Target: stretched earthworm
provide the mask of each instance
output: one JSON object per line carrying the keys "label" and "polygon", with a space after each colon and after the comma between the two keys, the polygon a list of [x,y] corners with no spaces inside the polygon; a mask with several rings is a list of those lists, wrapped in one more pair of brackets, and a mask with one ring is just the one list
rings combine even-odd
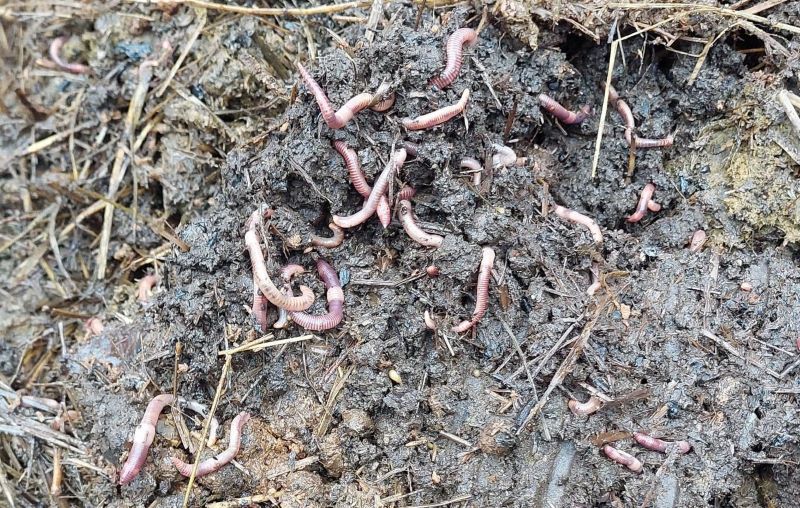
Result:
{"label": "stretched earthworm", "polygon": [[450,35],[446,44],[446,64],[445,68],[441,74],[431,80],[431,84],[441,89],[443,89],[450,85],[456,78],[461,68],[463,60],[463,49],[464,45],[471,46],[477,42],[477,32],[470,28],[460,28]]}
{"label": "stretched earthworm", "polygon": [[153,398],[148,405],[140,424],[136,428],[132,442],[132,446],[120,473],[119,483],[124,485],[132,481],[140,471],[146,461],[148,450],[154,439],[155,435],[155,426],[161,412],[165,406],[173,404],[175,399],[173,395],[169,394],[162,394]]}
{"label": "stretched earthworm", "polygon": [[[240,448],[241,436],[243,428],[250,416],[247,412],[243,412],[235,417],[231,425],[229,444],[225,450],[214,457],[204,460],[198,465],[195,477],[202,477],[212,473],[218,470],[231,461],[237,454]],[[170,461],[184,477],[190,477],[192,472],[193,464],[188,464],[174,457]]]}
{"label": "stretched earthworm", "polygon": [[396,195],[396,200],[409,200],[416,195],[416,189],[412,187],[408,186],[404,186]]}
{"label": "stretched earthworm", "polygon": [[447,121],[465,111],[469,99],[470,89],[465,89],[461,97],[457,103],[452,105],[446,106],[440,109],[418,117],[414,119],[406,118],[400,121],[407,130],[421,130],[431,128]]}
{"label": "stretched earthworm", "polygon": [[395,93],[393,92],[385,93],[388,91],[380,87],[376,92],[373,97],[373,103],[370,107],[373,111],[380,112],[385,112],[393,106],[395,102]]}
{"label": "stretched earthworm", "polygon": [[436,330],[437,326],[437,325],[435,321],[432,317],[429,311],[427,309],[424,311],[423,318],[424,322],[427,328],[431,330]]}
{"label": "stretched earthworm", "polygon": [[699,252],[702,248],[705,243],[707,238],[706,234],[704,230],[701,229],[694,232],[691,238],[689,248],[690,252]]}
{"label": "stretched earthworm", "polygon": [[593,238],[596,243],[603,243],[603,236],[599,225],[592,219],[587,216],[573,210],[557,205],[554,210],[557,216],[569,221],[586,226],[589,230]]}
{"label": "stretched earthworm", "polygon": [[566,109],[562,105],[552,98],[545,94],[540,94],[538,97],[540,103],[547,112],[559,119],[562,123],[570,125],[580,123],[590,115],[591,108],[587,105],[582,107],[578,113],[573,112]]}
{"label": "stretched earthworm", "polygon": [[667,137],[656,139],[642,138],[635,135],[636,148],[654,148],[669,147],[673,145],[674,139],[672,135],[665,136]]}
{"label": "stretched earthworm", "polygon": [[492,157],[492,162],[494,169],[503,166],[509,167],[514,165],[517,163],[518,159],[517,155],[513,149],[504,145],[493,143],[492,146],[497,153]]}
{"label": "stretched earthworm", "polygon": [[307,330],[318,331],[328,330],[337,326],[341,321],[343,317],[344,296],[338,275],[331,265],[324,260],[320,258],[317,261],[317,267],[318,273],[324,284],[327,291],[326,296],[328,304],[328,312],[323,315],[313,315],[303,312],[291,312],[290,315],[292,320],[300,326]]}
{"label": "stretched earthworm", "polygon": [[568,403],[569,409],[576,415],[583,416],[593,414],[601,408],[603,404],[602,400],[592,395],[587,402],[583,403],[576,401],[578,400],[571,399]]}
{"label": "stretched earthworm", "polygon": [[623,451],[617,449],[609,445],[604,445],[603,450],[607,457],[612,460],[627,467],[630,470],[638,474],[642,472],[642,463],[635,457]]}
{"label": "stretched earthworm", "polygon": [[143,303],[148,301],[152,295],[153,291],[153,287],[157,284],[159,280],[157,276],[153,274],[148,274],[139,281],[137,293],[137,297],[138,301]]}
{"label": "stretched earthworm", "polygon": [[600,290],[601,284],[599,270],[599,262],[592,262],[591,272],[592,278],[592,283],[587,289],[587,296],[593,296],[599,288]]}
{"label": "stretched earthworm", "polygon": [[315,235],[311,235],[311,243],[313,246],[331,249],[338,247],[343,243],[344,237],[344,230],[333,223],[328,224],[329,229],[333,232],[333,236],[329,238]]}
{"label": "stretched earthworm", "polygon": [[253,299],[251,311],[262,332],[266,331],[268,324],[268,300],[261,292],[254,274],[253,279]]}
{"label": "stretched earthworm", "polygon": [[473,185],[477,187],[481,184],[483,167],[481,163],[473,158],[467,157],[460,160],[460,167],[468,169],[474,172],[472,174],[472,179]]}
{"label": "stretched earthworm", "polygon": [[418,224],[414,213],[412,204],[407,200],[400,200],[399,205],[399,217],[404,229],[410,238],[416,242],[424,246],[437,248],[441,247],[443,241],[443,237],[425,232]]}
{"label": "stretched earthworm", "polygon": [[[333,141],[334,147],[344,160],[351,182],[356,191],[364,198],[368,198],[372,191],[372,187],[367,182],[356,152],[352,149],[343,141]],[[376,210],[380,221],[384,228],[388,227],[391,220],[391,210],[387,199],[385,195],[380,197]]]}
{"label": "stretched earthworm", "polygon": [[380,198],[384,196],[388,187],[394,176],[395,171],[403,166],[406,156],[406,151],[402,148],[395,151],[386,167],[376,181],[371,193],[365,201],[361,210],[349,216],[333,216],[333,222],[338,226],[344,228],[351,228],[361,224],[373,215],[377,208]]}
{"label": "stretched earthworm", "polygon": [[476,303],[472,318],[464,321],[452,328],[452,331],[459,333],[465,332],[477,324],[486,312],[488,306],[489,286],[493,266],[495,258],[495,253],[493,249],[485,246],[482,251],[482,259],[480,265],[476,293]]}
{"label": "stretched earthworm", "polygon": [[648,210],[655,212],[660,211],[661,206],[652,199],[652,197],[655,191],[655,185],[649,182],[643,189],[640,196],[635,213],[629,216],[626,220],[631,223],[635,223],[641,220],[645,215]]}
{"label": "stretched earthworm", "polygon": [[61,57],[61,50],[66,42],[68,37],[62,36],[54,39],[49,46],[49,55],[51,60],[61,69],[74,74],[86,74],[91,72],[91,68],[85,65],[77,63],[69,63],[64,61]]}
{"label": "stretched earthworm", "polygon": [[643,433],[634,432],[633,436],[637,443],[650,450],[663,453],[667,453],[673,449],[682,454],[686,454],[691,450],[691,446],[687,441],[681,440],[673,442],[668,442],[648,435]]}

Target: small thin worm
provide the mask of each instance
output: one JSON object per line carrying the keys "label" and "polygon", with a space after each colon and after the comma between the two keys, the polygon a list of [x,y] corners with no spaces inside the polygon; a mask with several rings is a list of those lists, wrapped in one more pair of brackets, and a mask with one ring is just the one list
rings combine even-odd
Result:
{"label": "small thin worm", "polygon": [[621,99],[618,93],[613,86],[609,86],[609,98],[615,105],[618,112],[623,119],[625,126],[624,136],[629,146],[634,142],[636,148],[651,148],[668,147],[672,146],[674,139],[672,135],[668,135],[667,137],[658,139],[641,138],[633,134],[635,127],[635,120],[631,109],[625,101]]}
{"label": "small thin worm", "polygon": [[406,118],[400,121],[407,130],[421,130],[431,128],[441,124],[460,114],[465,111],[469,99],[470,93],[470,89],[465,89],[461,97],[457,103],[452,105],[446,106],[440,109],[418,117],[414,119]]}
{"label": "small thin worm", "polygon": [[449,37],[446,46],[446,64],[445,68],[441,74],[431,80],[431,84],[441,89],[443,89],[450,85],[456,78],[462,66],[463,60],[463,49],[464,45],[471,46],[477,42],[477,32],[470,28],[459,28]]}
{"label": "small thin worm", "polygon": [[315,235],[311,235],[311,244],[316,247],[320,247],[330,249],[336,248],[342,244],[345,236],[343,229],[332,223],[328,224],[329,229],[333,232],[333,236],[329,238]]}
{"label": "small thin worm", "polygon": [[266,331],[268,324],[268,300],[261,292],[254,274],[253,279],[253,301],[251,311],[262,332]]}
{"label": "small thin worm", "polygon": [[[231,461],[237,455],[240,448],[241,436],[243,428],[250,416],[247,412],[243,412],[235,417],[231,425],[229,444],[227,448],[216,456],[203,461],[198,465],[195,477],[199,478],[215,472]],[[173,456],[170,461],[184,477],[190,477],[192,472],[193,464],[188,464]]]}
{"label": "small thin worm", "polygon": [[473,185],[477,187],[481,184],[483,167],[481,163],[473,158],[467,157],[460,160],[460,167],[468,169],[474,172],[472,178]]}
{"label": "small thin worm", "polygon": [[617,449],[609,445],[604,445],[603,450],[608,458],[620,464],[625,466],[630,470],[638,474],[642,472],[642,463],[635,457],[623,451]]}
{"label": "small thin worm", "polygon": [[328,312],[323,315],[313,315],[303,312],[291,312],[290,315],[293,321],[306,330],[319,331],[331,329],[337,326],[341,321],[343,317],[344,297],[340,281],[337,273],[330,264],[320,258],[317,261],[317,269],[319,275],[327,289],[326,296],[328,304]]}
{"label": "small thin worm", "polygon": [[603,243],[603,237],[602,232],[597,222],[587,216],[573,210],[557,205],[554,210],[557,216],[569,221],[586,226],[589,230],[593,238],[596,243]]}
{"label": "small thin worm", "polygon": [[137,293],[137,297],[138,301],[144,303],[148,301],[152,295],[153,291],[153,287],[158,283],[159,279],[155,274],[148,274],[139,281]]}
{"label": "small thin worm", "polygon": [[513,149],[504,145],[493,143],[492,146],[497,153],[492,157],[492,163],[494,168],[498,168],[502,166],[510,167],[516,165],[518,160],[518,156]]}
{"label": "small thin worm", "polygon": [[160,414],[165,406],[173,404],[175,399],[173,395],[169,394],[161,394],[152,399],[145,410],[144,415],[140,423],[135,430],[130,451],[120,473],[119,484],[124,485],[130,483],[141,470],[146,460],[149,448],[153,441],[155,436],[155,426]]}
{"label": "small thin worm", "polygon": [[634,432],[633,436],[637,443],[650,450],[663,453],[667,453],[673,449],[682,454],[686,454],[691,450],[691,446],[687,441],[681,440],[673,442],[665,441],[648,435],[643,433]]}
{"label": "small thin worm", "polygon": [[630,223],[635,223],[640,221],[645,215],[647,211],[657,212],[661,210],[661,206],[651,199],[655,191],[655,185],[649,182],[642,190],[637,206],[636,211],[625,220]]}
{"label": "small thin worm", "polygon": [[578,400],[571,399],[568,403],[569,409],[576,415],[583,416],[593,414],[601,408],[603,404],[602,400],[592,395],[587,402],[583,403],[576,401]]}
{"label": "small thin worm", "polygon": [[695,253],[700,251],[707,240],[707,236],[704,230],[701,229],[694,232],[691,238],[690,242],[689,251]]}
{"label": "small thin worm", "polygon": [[636,147],[639,148],[655,148],[670,147],[673,145],[674,139],[673,135],[669,135],[664,138],[656,139],[642,138],[637,136],[635,137]]}
{"label": "small thin worm", "polygon": [[482,259],[480,264],[476,292],[476,303],[472,318],[464,321],[452,328],[452,332],[461,333],[467,331],[478,323],[485,313],[488,307],[489,285],[491,277],[491,273],[494,263],[495,257],[495,253],[493,249],[485,246],[482,251]]}
{"label": "small thin worm", "polygon": [[395,151],[386,167],[376,181],[371,193],[365,201],[361,210],[349,216],[340,216],[334,215],[332,219],[337,226],[344,228],[351,228],[360,225],[372,216],[375,212],[377,208],[379,200],[384,196],[388,187],[394,176],[395,171],[400,168],[404,164],[406,157],[406,151],[402,148]]}
{"label": "small thin worm", "polygon": [[423,230],[418,224],[414,213],[412,204],[407,200],[400,200],[399,217],[404,229],[410,238],[416,242],[424,246],[437,248],[441,247],[443,241],[443,237],[438,235],[428,233]]}
{"label": "small thin worm", "polygon": [[563,123],[568,125],[580,123],[586,119],[590,114],[591,109],[588,105],[584,106],[576,113],[566,109],[562,105],[552,98],[545,94],[540,94],[538,97],[539,102],[546,111],[557,118]]}
{"label": "small thin worm", "polygon": [[[344,160],[351,182],[356,191],[365,199],[369,198],[373,188],[368,184],[356,152],[352,149],[343,141],[333,141],[334,147]],[[391,210],[386,195],[380,197],[376,210],[380,221],[384,228],[388,227],[391,220]]]}
{"label": "small thin worm", "polygon": [[592,296],[601,288],[601,284],[599,270],[599,262],[592,262],[591,272],[592,278],[592,283],[587,289],[587,295]]}
{"label": "small thin worm", "polygon": [[91,67],[77,63],[69,63],[64,61],[61,57],[61,50],[68,38],[64,36],[54,38],[49,47],[49,55],[51,60],[62,70],[75,74],[87,74],[91,72]]}
{"label": "small thin worm", "polygon": [[424,311],[423,318],[424,322],[427,328],[431,330],[435,330],[437,329],[437,325],[435,321],[432,317],[429,311],[427,309]]}

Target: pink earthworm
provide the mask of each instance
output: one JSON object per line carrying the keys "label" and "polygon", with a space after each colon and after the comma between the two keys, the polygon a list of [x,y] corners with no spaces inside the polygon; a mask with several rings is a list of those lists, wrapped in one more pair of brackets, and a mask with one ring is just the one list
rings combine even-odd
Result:
{"label": "pink earthworm", "polygon": [[707,239],[706,232],[701,229],[694,232],[691,238],[689,248],[690,252],[698,252],[701,250]]}
{"label": "pink earthworm", "polygon": [[418,224],[415,216],[411,202],[407,200],[400,200],[399,205],[399,216],[404,229],[410,238],[416,242],[424,246],[437,248],[441,247],[443,241],[443,237],[425,232]]}
{"label": "pink earthworm", "polygon": [[155,426],[161,412],[165,406],[173,404],[175,400],[174,396],[170,394],[162,394],[153,398],[148,405],[141,421],[135,430],[130,451],[120,473],[119,483],[123,485],[130,483],[141,470],[146,460],[149,448],[153,441],[155,436]]}
{"label": "pink earthworm", "polygon": [[587,296],[593,296],[601,287],[600,275],[599,270],[599,262],[592,262],[591,271],[592,279],[592,283],[587,289]]}
{"label": "pink earthworm", "polygon": [[384,229],[390,225],[391,221],[391,215],[392,215],[390,206],[386,197],[386,194],[379,199],[377,208],[375,213]]}
{"label": "pink earthworm", "polygon": [[540,94],[538,97],[539,102],[546,111],[557,118],[563,123],[568,125],[580,123],[586,119],[590,115],[591,109],[588,105],[582,107],[578,113],[573,112],[566,109],[562,105],[552,98],[545,94]]}
{"label": "pink earthworm", "polygon": [[251,311],[262,332],[267,330],[268,324],[268,299],[261,293],[254,274],[253,279],[253,284],[254,288],[253,293],[253,299]]}
{"label": "pink earthworm", "polygon": [[75,74],[87,74],[91,72],[91,67],[82,64],[65,62],[61,57],[61,49],[66,42],[68,37],[62,36],[54,39],[49,46],[49,55],[51,60],[60,68],[65,71]]}
{"label": "pink earthworm", "polygon": [[329,238],[315,235],[311,235],[311,244],[316,247],[321,247],[331,249],[338,247],[343,243],[344,237],[344,230],[333,223],[329,223],[328,227],[333,232],[333,236]]}
{"label": "pink earthworm", "polygon": [[472,176],[472,181],[473,185],[477,187],[481,185],[483,167],[481,163],[475,159],[470,157],[465,157],[460,162],[460,167],[473,171]]}
{"label": "pink earthworm", "polygon": [[[368,198],[372,191],[372,187],[367,182],[356,152],[348,147],[344,141],[333,141],[334,147],[344,160],[351,182],[356,191],[364,198]],[[386,195],[380,197],[376,211],[380,221],[384,228],[388,227],[391,220],[391,210]]]}
{"label": "pink earthworm", "polygon": [[148,301],[152,295],[153,291],[153,287],[157,284],[159,280],[157,276],[153,274],[148,274],[139,281],[137,293],[137,297],[138,301],[143,303]]}
{"label": "pink earthworm", "polygon": [[338,226],[344,228],[351,228],[360,225],[372,216],[375,212],[377,208],[379,200],[384,196],[388,187],[394,176],[395,171],[400,168],[404,164],[406,157],[406,151],[402,148],[395,151],[386,167],[376,181],[372,191],[359,212],[349,216],[333,216],[333,222]]}
{"label": "pink earthworm", "polygon": [[470,93],[470,89],[465,89],[461,97],[458,102],[452,105],[446,106],[440,109],[418,117],[414,119],[406,118],[402,120],[403,126],[408,130],[421,130],[431,128],[441,124],[460,114],[465,111],[469,99]]}
{"label": "pink earthworm", "polygon": [[687,441],[681,440],[672,442],[668,442],[648,435],[643,433],[634,432],[633,436],[637,443],[650,450],[663,453],[667,453],[674,449],[681,454],[686,454],[691,450],[691,446]]}
{"label": "pink earthworm", "polygon": [[608,458],[620,464],[625,466],[630,470],[638,474],[642,472],[642,463],[635,457],[623,451],[617,449],[609,445],[604,445],[603,450]]}
{"label": "pink earthworm", "polygon": [[636,211],[625,220],[630,223],[635,223],[641,220],[645,215],[647,211],[657,212],[661,210],[661,206],[652,199],[652,197],[655,191],[655,185],[649,182],[642,190],[637,206]]}
{"label": "pink earthworm", "polygon": [[417,192],[415,188],[406,185],[398,192],[396,196],[396,200],[409,200],[415,196]]}
{"label": "pink earthworm", "polygon": [[557,216],[569,221],[586,226],[589,230],[593,238],[596,243],[603,243],[603,236],[599,225],[592,219],[587,216],[573,210],[557,205],[554,210]]}
{"label": "pink earthworm", "polygon": [[423,315],[423,319],[425,324],[427,328],[431,330],[435,330],[437,329],[437,325],[435,321],[428,310],[425,310]]}
{"label": "pink earthworm", "polygon": [[452,328],[452,331],[459,333],[465,332],[477,324],[483,316],[488,308],[489,286],[493,266],[495,258],[495,251],[491,248],[485,246],[482,250],[482,259],[480,265],[476,293],[476,303],[472,318],[464,321]]}
{"label": "pink earthworm", "polygon": [[602,400],[592,395],[587,402],[583,403],[576,401],[578,400],[571,399],[568,403],[569,409],[576,415],[583,416],[593,414],[601,408],[603,404]]}
{"label": "pink earthworm", "polygon": [[299,275],[305,273],[305,268],[298,264],[288,264],[281,269],[281,276],[288,284],[294,276]]}
{"label": "pink earthworm", "polygon": [[328,312],[323,315],[313,315],[303,312],[291,312],[290,315],[293,321],[306,330],[319,331],[331,329],[337,326],[341,321],[343,317],[344,297],[340,281],[336,272],[333,267],[320,257],[317,261],[317,267],[318,273],[324,284],[327,291],[326,296],[328,304]]}
{"label": "pink earthworm", "polygon": [[460,28],[450,35],[446,44],[446,64],[445,68],[441,74],[431,80],[432,84],[440,89],[444,89],[454,81],[460,71],[463,61],[463,49],[464,45],[471,46],[477,42],[477,32],[470,28]]}
{"label": "pink earthworm", "polygon": [[626,102],[620,98],[618,93],[613,86],[609,86],[609,98],[614,104],[625,124],[625,139],[629,146],[633,142],[636,148],[655,148],[672,146],[674,139],[671,134],[664,138],[656,139],[641,138],[633,134],[635,127],[635,120],[632,111]]}
{"label": "pink earthworm", "polygon": [[438,266],[434,265],[428,265],[425,270],[427,275],[430,277],[434,278],[439,276],[440,274],[440,270]]}
{"label": "pink earthworm", "polygon": [[639,148],[655,148],[670,147],[673,145],[674,139],[673,135],[669,135],[664,138],[655,139],[643,138],[637,136],[635,137],[636,147]]}
{"label": "pink earthworm", "polygon": [[84,323],[85,327],[91,336],[98,336],[103,333],[104,328],[104,324],[101,318],[95,317],[89,317]]}
{"label": "pink earthworm", "polygon": [[[228,448],[222,452],[211,458],[204,460],[198,465],[195,477],[202,477],[217,471],[232,460],[239,453],[242,431],[244,426],[251,416],[246,412],[242,412],[234,418],[233,423],[232,421]],[[174,457],[170,461],[184,477],[190,477],[193,469],[193,464],[188,464]]]}
{"label": "pink earthworm", "polygon": [[517,155],[513,149],[504,145],[493,143],[492,147],[497,153],[492,158],[492,164],[495,169],[502,166],[510,167],[516,165],[519,159]]}
{"label": "pink earthworm", "polygon": [[417,144],[407,141],[403,141],[402,144],[403,148],[406,150],[407,154],[413,157],[417,157],[418,155],[419,147]]}

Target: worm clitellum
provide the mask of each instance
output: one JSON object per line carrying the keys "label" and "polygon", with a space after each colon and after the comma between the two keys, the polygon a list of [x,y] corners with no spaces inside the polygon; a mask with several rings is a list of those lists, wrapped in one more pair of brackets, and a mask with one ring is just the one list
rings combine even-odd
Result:
{"label": "worm clitellum", "polygon": [[345,236],[343,229],[337,226],[333,223],[329,223],[328,228],[333,232],[333,236],[329,238],[315,235],[311,235],[311,244],[316,247],[321,247],[331,249],[338,247],[342,244]]}
{"label": "worm clitellum", "polygon": [[470,28],[459,28],[449,37],[446,46],[446,66],[441,75],[432,79],[431,83],[440,89],[443,89],[450,85],[456,78],[461,68],[463,60],[463,45],[473,46],[477,40],[477,32]]}
{"label": "worm clitellum", "polygon": [[689,251],[695,253],[700,251],[706,242],[707,236],[704,230],[701,229],[694,232],[691,238],[690,242]]}
{"label": "worm clitellum", "polygon": [[673,449],[682,454],[686,454],[691,450],[691,446],[687,441],[681,440],[673,442],[668,442],[648,435],[643,433],[634,432],[633,435],[634,439],[642,446],[650,450],[663,453],[667,453]]}
{"label": "worm clitellum", "polygon": [[52,41],[49,47],[49,55],[51,60],[61,69],[74,74],[86,74],[91,72],[90,67],[82,64],[65,62],[61,57],[61,50],[67,39],[67,37],[63,36],[62,37],[58,37]]}
{"label": "worm clitellum", "polygon": [[469,99],[470,89],[465,89],[461,97],[457,103],[452,105],[446,106],[440,109],[418,117],[414,119],[406,118],[402,120],[403,126],[408,130],[421,130],[431,128],[441,124],[460,114],[465,111]]}
{"label": "worm clitellum", "polygon": [[[250,417],[249,413],[243,412],[234,418],[233,423],[232,421],[228,448],[222,452],[211,458],[204,460],[197,466],[196,477],[202,477],[212,473],[218,470],[231,461],[236,456],[239,451],[243,427]],[[190,477],[192,472],[193,464],[188,464],[174,457],[170,461],[184,477]]]}
{"label": "worm clitellum", "polygon": [[557,216],[569,221],[586,226],[589,230],[593,238],[596,243],[603,243],[603,236],[599,225],[592,219],[587,216],[573,210],[557,205],[554,210]]}
{"label": "worm clitellum", "polygon": [[630,470],[638,474],[642,472],[642,463],[635,457],[623,451],[617,449],[609,445],[604,445],[603,450],[607,457],[612,460],[627,467]]}
{"label": "worm clitellum", "polygon": [[400,220],[406,232],[411,239],[424,246],[437,248],[441,247],[443,240],[441,236],[425,232],[418,224],[413,209],[412,204],[407,200],[401,200],[399,203],[400,206],[399,211]]}
{"label": "worm clitellum", "polygon": [[323,315],[311,315],[304,312],[291,312],[290,315],[293,321],[305,329],[315,331],[321,331],[331,329],[335,327],[341,322],[343,315],[344,297],[340,281],[336,272],[330,264],[329,264],[321,258],[317,260],[317,269],[319,275],[327,289],[328,312]]}
{"label": "worm clitellum", "polygon": [[480,162],[475,159],[470,157],[465,157],[460,162],[460,167],[471,170],[472,172],[472,179],[473,185],[478,186],[481,184],[483,167]]}
{"label": "worm clitellum", "polygon": [[153,398],[148,405],[141,421],[135,430],[131,448],[126,461],[121,470],[120,474],[119,483],[123,485],[131,482],[140,471],[146,461],[148,450],[154,439],[155,435],[155,426],[161,412],[165,406],[173,404],[175,399],[173,395],[169,394],[162,394]]}
{"label": "worm clitellum", "polygon": [[452,331],[459,333],[465,332],[477,324],[486,312],[488,306],[489,286],[491,276],[491,272],[494,264],[495,256],[494,250],[488,247],[484,247],[482,251],[482,259],[480,265],[476,293],[476,305],[471,319],[463,321],[459,324],[453,327]]}
{"label": "worm clitellum", "polygon": [[571,399],[568,403],[569,409],[576,415],[583,416],[593,414],[601,408],[603,404],[602,400],[595,396],[591,396],[587,402],[583,403],[576,401],[578,400]]}
{"label": "worm clitellum", "polygon": [[153,287],[158,283],[159,279],[155,274],[148,274],[139,281],[137,293],[137,297],[138,301],[144,303],[148,301],[152,295],[153,291]]}
{"label": "worm clitellum", "polygon": [[559,119],[562,123],[570,125],[580,123],[590,115],[591,108],[587,105],[581,108],[578,113],[573,112],[566,109],[562,105],[552,98],[545,94],[540,94],[538,97],[540,103],[547,112]]}
{"label": "worm clitellum", "polygon": [[[348,147],[346,143],[342,141],[334,141],[334,147],[344,160],[349,175],[354,188],[363,198],[368,199],[372,191],[372,187],[367,182],[356,152],[352,149]],[[391,210],[387,199],[385,195],[381,196],[376,209],[379,219],[384,228],[388,227],[391,220]]]}
{"label": "worm clitellum", "polygon": [[631,223],[635,223],[641,220],[645,215],[647,211],[657,212],[661,210],[661,205],[653,201],[652,197],[655,191],[655,185],[649,182],[643,189],[640,196],[635,213],[629,216],[626,220]]}

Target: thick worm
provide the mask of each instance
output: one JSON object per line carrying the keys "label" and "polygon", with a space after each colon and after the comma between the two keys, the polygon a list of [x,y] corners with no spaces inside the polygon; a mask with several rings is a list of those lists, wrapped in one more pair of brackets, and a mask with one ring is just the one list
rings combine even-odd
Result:
{"label": "thick worm", "polygon": [[61,69],[74,74],[87,74],[91,72],[91,68],[82,64],[65,62],[61,57],[61,50],[67,39],[67,37],[63,36],[62,37],[58,37],[52,41],[49,47],[49,55],[51,60]]}
{"label": "thick worm", "polygon": [[593,414],[601,408],[603,404],[602,400],[592,395],[587,402],[583,403],[576,401],[578,400],[571,399],[568,403],[569,409],[576,415],[583,416]]}
{"label": "thick worm", "polygon": [[460,167],[473,171],[472,176],[473,176],[472,181],[474,186],[478,186],[481,184],[483,167],[481,163],[473,158],[467,157],[460,160]]}
{"label": "thick worm", "polygon": [[461,97],[457,103],[418,117],[414,119],[406,118],[402,120],[403,126],[408,130],[421,130],[431,128],[441,124],[460,114],[465,111],[469,99],[470,89],[465,89]]}
{"label": "thick worm", "polygon": [[485,246],[482,251],[482,259],[480,265],[476,291],[476,303],[472,318],[464,321],[452,328],[452,331],[459,333],[465,332],[477,324],[486,312],[488,306],[489,288],[491,273],[494,263],[495,257],[495,253],[493,249]]}
{"label": "thick worm", "polygon": [[707,238],[705,231],[701,229],[694,232],[691,238],[689,248],[690,252],[699,252],[702,248],[706,242]]}
{"label": "thick worm", "polygon": [[416,144],[411,142],[405,141],[403,141],[402,145],[406,151],[408,155],[413,156],[411,157],[416,157],[418,156],[419,146]]}
{"label": "thick worm", "polygon": [[135,430],[131,448],[126,461],[123,466],[120,473],[119,483],[123,485],[130,483],[141,470],[146,460],[149,448],[153,441],[155,436],[155,426],[161,412],[165,406],[173,404],[175,399],[173,395],[169,394],[162,394],[153,398],[148,405],[141,421]]}
{"label": "thick worm", "polygon": [[645,448],[662,453],[668,453],[674,449],[681,454],[686,454],[691,450],[691,446],[687,441],[681,440],[673,442],[665,441],[648,435],[643,433],[634,432],[633,436],[637,443],[638,443]]}
{"label": "thick worm", "polygon": [[153,287],[157,284],[159,280],[157,276],[153,274],[148,274],[139,281],[137,292],[137,297],[138,301],[143,303],[148,301],[152,295],[153,291]]}
{"label": "thick worm", "polygon": [[327,292],[328,312],[323,315],[311,315],[304,312],[291,312],[290,315],[293,321],[305,329],[315,331],[321,331],[331,329],[337,326],[341,321],[343,317],[344,296],[340,282],[337,273],[330,264],[329,264],[321,258],[317,260],[317,267],[318,273],[323,282],[326,287]]}
{"label": "thick worm", "polygon": [[404,229],[410,238],[416,242],[424,246],[437,248],[441,247],[443,241],[443,237],[425,232],[418,224],[413,209],[412,204],[407,200],[400,200],[399,205],[399,217]]}
{"label": "thick worm", "polygon": [[596,243],[603,243],[603,236],[599,225],[592,219],[587,216],[573,210],[557,205],[554,210],[557,216],[569,221],[586,226],[589,230],[593,238]]}
{"label": "thick worm", "polygon": [[[372,187],[367,182],[356,152],[348,147],[346,143],[342,141],[334,141],[334,147],[344,160],[351,182],[356,191],[367,200],[372,191]],[[376,211],[380,221],[384,228],[388,227],[391,220],[391,210],[386,195],[380,197]]]}
{"label": "thick worm", "polygon": [[261,293],[254,274],[253,279],[253,301],[251,311],[262,332],[266,331],[268,324],[268,299]]}
{"label": "thick worm", "polygon": [[343,243],[344,237],[344,230],[333,223],[329,223],[328,228],[333,232],[333,236],[329,238],[315,235],[311,235],[311,243],[313,246],[331,249],[338,247]]}
{"label": "thick worm", "polygon": [[655,191],[655,185],[649,182],[643,189],[640,196],[635,213],[626,218],[627,222],[635,223],[641,220],[645,215],[647,211],[657,212],[661,210],[661,206],[651,199]]}
{"label": "thick worm", "polygon": [[541,105],[547,112],[559,119],[562,123],[570,125],[580,123],[586,119],[590,114],[591,108],[587,105],[582,107],[578,113],[573,112],[566,109],[562,105],[552,98],[545,94],[540,94],[538,98]]}
{"label": "thick worm", "polygon": [[446,64],[445,68],[441,74],[431,80],[431,84],[441,89],[443,89],[450,85],[456,78],[462,66],[463,60],[463,49],[464,45],[471,46],[477,42],[477,32],[470,28],[459,28],[449,37],[446,46]]}
{"label": "thick worm", "polygon": [[[239,451],[243,427],[251,416],[247,412],[243,412],[235,417],[231,425],[229,444],[227,448],[216,456],[203,461],[198,465],[195,477],[202,477],[212,473],[218,470],[235,458]],[[192,472],[193,464],[188,464],[174,457],[170,461],[184,477],[190,477]]]}
{"label": "thick worm", "polygon": [[630,470],[638,474],[642,472],[642,463],[635,457],[623,451],[617,449],[609,445],[604,445],[603,450],[607,457],[612,460],[627,467]]}
{"label": "thick worm", "polygon": [[372,191],[359,212],[349,216],[333,216],[333,222],[338,226],[344,228],[351,228],[360,225],[372,216],[375,212],[377,208],[379,200],[384,197],[387,189],[394,176],[395,171],[400,168],[404,164],[406,156],[406,151],[402,148],[395,151],[386,167],[376,181]]}

